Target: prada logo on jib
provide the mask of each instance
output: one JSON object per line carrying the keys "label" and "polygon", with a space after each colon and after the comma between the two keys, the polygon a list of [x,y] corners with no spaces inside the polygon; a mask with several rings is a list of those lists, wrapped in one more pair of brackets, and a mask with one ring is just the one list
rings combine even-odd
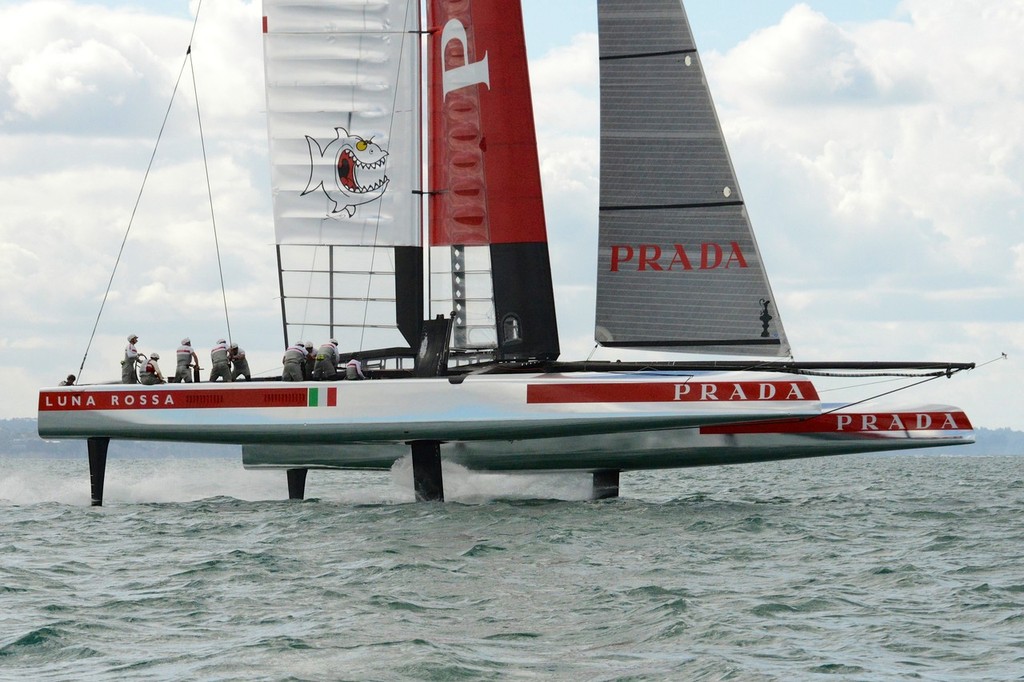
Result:
{"label": "prada logo on jib", "polygon": [[732,241],[725,244],[713,242],[705,242],[696,247],[687,248],[687,245],[677,243],[663,246],[658,244],[643,243],[637,244],[613,244],[609,246],[609,271],[614,272],[626,271],[677,272],[699,270],[724,270],[736,268],[749,268],[748,259],[738,242]]}

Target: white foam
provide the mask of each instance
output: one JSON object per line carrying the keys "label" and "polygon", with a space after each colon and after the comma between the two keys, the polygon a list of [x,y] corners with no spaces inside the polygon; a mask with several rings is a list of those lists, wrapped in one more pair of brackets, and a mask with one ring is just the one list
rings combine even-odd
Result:
{"label": "white foam", "polygon": [[[104,489],[104,505],[188,502],[217,497],[225,497],[248,501],[271,501],[288,499],[285,472],[273,470],[246,470],[235,457],[169,457],[132,459],[112,457],[107,460]],[[454,463],[442,462],[442,471],[446,501],[480,505],[497,499],[544,499],[585,500],[591,497],[592,479],[589,473],[528,473],[502,474],[474,472]],[[0,476],[0,504],[28,505],[51,502],[79,506],[89,506],[91,497],[89,468],[86,459],[17,459],[5,459]],[[307,475],[306,498],[357,505],[410,503],[415,501],[410,454],[396,461],[389,474],[380,472],[311,470]]]}
{"label": "white foam", "polygon": [[[445,500],[473,504],[485,503],[497,499],[541,499],[586,500],[592,496],[592,475],[588,473],[492,473],[475,472],[455,463],[442,461],[442,473]],[[392,466],[391,475],[395,485],[404,489],[410,500],[415,498],[412,471],[412,455],[406,455]]]}

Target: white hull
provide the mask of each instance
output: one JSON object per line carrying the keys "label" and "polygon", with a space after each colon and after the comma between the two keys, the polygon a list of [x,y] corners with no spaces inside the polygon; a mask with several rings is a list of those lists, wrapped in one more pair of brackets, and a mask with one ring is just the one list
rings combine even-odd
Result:
{"label": "white hull", "polygon": [[712,465],[972,443],[971,425],[962,411],[947,407],[925,407],[885,412],[844,411],[824,413],[812,383],[791,375],[754,372],[706,372],[684,373],[597,373],[484,375],[450,378],[296,383],[178,384],[152,387],[113,385],[45,389],[39,393],[39,434],[45,438],[103,438],[244,444],[243,464],[251,468],[387,468],[407,453],[410,441],[441,441],[441,457],[471,469],[489,471],[540,470],[633,470]]}
{"label": "white hull", "polygon": [[254,444],[275,443],[402,443],[414,440],[506,440],[630,432],[774,418],[810,416],[819,413],[819,401],[812,383],[789,376],[735,372],[700,375],[635,373],[515,374],[428,379],[399,379],[353,382],[194,384],[139,386],[112,385],[43,389],[39,401],[39,434],[46,438],[108,437],[130,439]]}
{"label": "white hull", "polygon": [[[566,471],[637,470],[710,466],[967,444],[974,442],[973,432],[963,412],[948,406],[929,406],[896,412],[841,412],[809,419],[774,420],[758,424],[698,427],[518,440],[465,441],[441,444],[441,458],[477,471]],[[399,444],[352,444],[341,446],[311,445],[252,445],[243,447],[243,463],[246,468],[329,468],[346,469],[369,468],[387,469],[408,450]]]}

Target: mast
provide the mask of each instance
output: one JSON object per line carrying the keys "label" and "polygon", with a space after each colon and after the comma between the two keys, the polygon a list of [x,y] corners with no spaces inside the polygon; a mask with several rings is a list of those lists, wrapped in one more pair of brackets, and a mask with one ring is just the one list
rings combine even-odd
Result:
{"label": "mast", "polygon": [[432,312],[454,315],[452,350],[457,353],[491,352],[501,361],[555,360],[559,352],[558,339],[520,0],[429,0],[428,7],[429,40],[428,57],[430,224]]}

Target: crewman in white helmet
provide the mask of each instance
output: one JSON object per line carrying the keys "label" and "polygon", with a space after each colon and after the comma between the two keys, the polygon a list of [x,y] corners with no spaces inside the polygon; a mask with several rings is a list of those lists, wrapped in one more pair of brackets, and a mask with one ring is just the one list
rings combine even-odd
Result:
{"label": "crewman in white helmet", "polygon": [[303,381],[305,377],[303,369],[307,354],[306,348],[300,343],[294,343],[287,348],[282,358],[283,368],[282,377],[282,381]]}
{"label": "crewman in white helmet", "polygon": [[231,374],[231,381],[237,381],[240,377],[251,381],[251,374],[244,349],[240,348],[237,343],[231,343],[229,347],[229,359],[232,367]]}
{"label": "crewman in white helmet", "polygon": [[312,379],[314,369],[316,360],[316,355],[312,341],[308,340],[303,344],[306,352],[306,359],[303,367],[304,379],[308,381]]}
{"label": "crewman in white helmet", "polygon": [[211,359],[212,365],[210,377],[211,383],[220,379],[226,382],[232,382],[229,358],[229,351],[227,341],[221,337],[211,351]]}
{"label": "crewman in white helmet", "polygon": [[193,348],[189,337],[186,337],[181,340],[181,344],[176,352],[176,371],[174,376],[171,380],[172,384],[181,382],[190,383],[193,381],[193,375],[192,368],[199,369],[199,362],[198,357]]}
{"label": "crewman in white helmet", "polygon": [[153,352],[146,361],[143,366],[139,379],[141,384],[148,385],[154,385],[167,383],[165,378],[158,364],[160,357],[159,353]]}
{"label": "crewman in white helmet", "polygon": [[127,338],[128,342],[125,348],[124,355],[122,362],[122,373],[121,382],[125,384],[134,384],[138,383],[137,364],[140,360],[139,354],[136,348],[135,344],[138,340],[137,334],[129,334]]}
{"label": "crewman in white helmet", "polygon": [[339,358],[338,346],[338,342],[332,338],[326,343],[320,346],[317,351],[312,379],[320,381],[327,380],[333,380],[337,378],[337,366]]}

